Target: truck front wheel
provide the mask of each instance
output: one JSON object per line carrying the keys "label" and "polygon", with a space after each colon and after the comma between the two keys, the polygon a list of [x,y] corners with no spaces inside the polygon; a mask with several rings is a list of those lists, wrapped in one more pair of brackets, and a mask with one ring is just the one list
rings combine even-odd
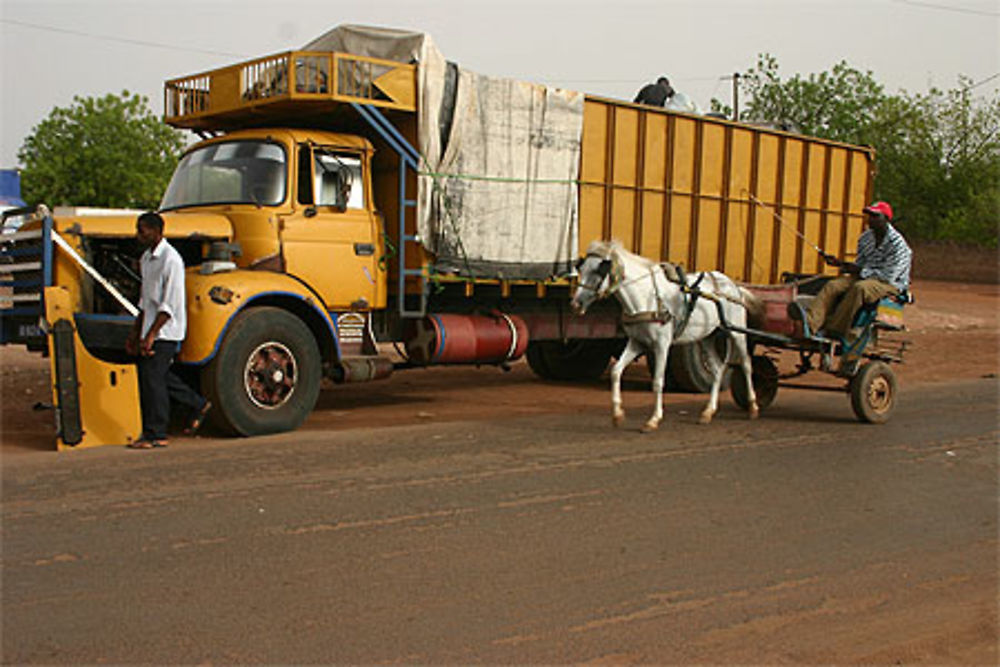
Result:
{"label": "truck front wheel", "polygon": [[216,356],[203,372],[203,388],[214,406],[210,414],[214,423],[226,431],[240,436],[250,436],[294,430],[304,421],[313,408],[318,397],[322,372],[320,355],[316,341],[307,326],[298,318],[284,310],[271,307],[251,308],[236,316],[225,336]]}

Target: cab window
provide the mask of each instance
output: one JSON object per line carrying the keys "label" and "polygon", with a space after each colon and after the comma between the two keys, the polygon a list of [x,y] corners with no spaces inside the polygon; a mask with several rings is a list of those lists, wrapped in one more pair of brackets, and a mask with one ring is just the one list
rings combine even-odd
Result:
{"label": "cab window", "polygon": [[313,190],[316,205],[333,207],[340,210],[353,209],[361,209],[365,207],[364,180],[362,176],[362,163],[361,154],[317,148],[313,152],[314,161]]}

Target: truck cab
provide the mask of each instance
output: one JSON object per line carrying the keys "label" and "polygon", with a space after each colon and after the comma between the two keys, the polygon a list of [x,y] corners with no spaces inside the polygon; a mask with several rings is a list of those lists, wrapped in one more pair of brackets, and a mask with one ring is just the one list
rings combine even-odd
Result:
{"label": "truck cab", "polygon": [[366,311],[385,307],[386,289],[381,225],[372,194],[370,168],[374,149],[365,138],[327,132],[275,129],[256,129],[239,131],[198,144],[182,156],[161,204],[162,212],[209,211],[223,214],[232,222],[232,241],[240,251],[234,261],[239,268],[287,273],[312,289],[328,311]]}

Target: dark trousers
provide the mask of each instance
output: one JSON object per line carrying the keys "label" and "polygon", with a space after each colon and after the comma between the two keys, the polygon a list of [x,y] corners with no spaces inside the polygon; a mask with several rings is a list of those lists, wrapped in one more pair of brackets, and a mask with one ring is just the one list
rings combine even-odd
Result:
{"label": "dark trousers", "polygon": [[154,342],[152,356],[139,358],[138,367],[141,411],[143,430],[142,439],[166,439],[170,413],[170,403],[173,401],[187,407],[191,412],[199,410],[204,406],[206,400],[171,371],[171,365],[180,345],[174,341],[159,340]]}

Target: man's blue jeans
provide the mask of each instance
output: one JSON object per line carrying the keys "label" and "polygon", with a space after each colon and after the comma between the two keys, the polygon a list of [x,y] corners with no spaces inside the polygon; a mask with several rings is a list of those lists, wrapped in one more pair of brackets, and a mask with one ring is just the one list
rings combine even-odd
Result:
{"label": "man's blue jeans", "polygon": [[201,409],[206,401],[171,370],[172,362],[179,349],[179,343],[175,341],[158,340],[153,343],[153,356],[139,358],[138,365],[141,410],[143,430],[142,439],[149,440],[166,439],[169,421],[171,401],[181,404],[193,412]]}

